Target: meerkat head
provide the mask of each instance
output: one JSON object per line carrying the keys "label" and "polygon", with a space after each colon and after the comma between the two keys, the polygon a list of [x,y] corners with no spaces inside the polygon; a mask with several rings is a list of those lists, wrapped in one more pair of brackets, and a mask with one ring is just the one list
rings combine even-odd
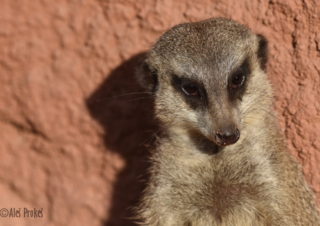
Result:
{"label": "meerkat head", "polygon": [[247,96],[255,92],[264,93],[264,84],[258,81],[265,80],[265,74],[267,42],[263,36],[254,34],[246,27],[228,19],[218,18],[198,22],[178,25],[164,33],[148,53],[142,67],[140,80],[155,96],[155,105],[156,115],[168,130],[191,131],[202,135],[220,146],[230,145],[236,143],[240,137],[242,126],[241,122],[245,116],[243,109],[250,107],[250,102]]}

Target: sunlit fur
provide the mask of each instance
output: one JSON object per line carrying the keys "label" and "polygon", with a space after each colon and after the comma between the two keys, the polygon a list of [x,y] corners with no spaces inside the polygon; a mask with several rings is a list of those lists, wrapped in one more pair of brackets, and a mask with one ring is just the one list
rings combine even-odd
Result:
{"label": "sunlit fur", "polygon": [[[283,140],[272,105],[272,92],[270,84],[262,67],[263,59],[258,55],[261,37],[254,34],[246,27],[228,19],[211,19],[201,22],[178,25],[164,34],[149,52],[146,61],[149,69],[156,72],[158,81],[154,94],[155,98],[155,112],[162,125],[165,135],[159,138],[157,147],[152,156],[151,178],[138,211],[139,222],[143,225],[156,226],[251,226],[268,225],[273,226],[296,225],[303,226],[320,225],[312,193],[304,181],[300,168],[287,152]],[[174,88],[171,81],[172,75],[188,77],[203,83],[207,93],[208,103],[205,107],[193,108],[186,103],[185,97]],[[228,96],[228,75],[243,62],[244,58],[248,58],[250,65],[250,74],[247,78],[245,91],[240,98],[232,102]],[[215,143],[213,134],[223,123],[232,123],[238,127],[241,133],[240,138],[235,144],[219,148]]]}

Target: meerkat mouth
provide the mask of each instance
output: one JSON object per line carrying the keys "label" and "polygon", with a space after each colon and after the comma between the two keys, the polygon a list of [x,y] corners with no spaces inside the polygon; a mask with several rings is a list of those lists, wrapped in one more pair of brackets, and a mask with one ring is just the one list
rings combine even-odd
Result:
{"label": "meerkat mouth", "polygon": [[189,131],[191,140],[197,147],[199,151],[209,154],[216,154],[220,152],[224,147],[225,146],[218,145],[216,141],[213,139],[211,139],[206,136],[200,132],[198,131]]}

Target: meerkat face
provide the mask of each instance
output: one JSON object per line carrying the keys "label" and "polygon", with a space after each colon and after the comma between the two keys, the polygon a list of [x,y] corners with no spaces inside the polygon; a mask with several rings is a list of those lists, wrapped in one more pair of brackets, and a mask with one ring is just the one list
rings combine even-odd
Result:
{"label": "meerkat face", "polygon": [[155,94],[156,114],[166,128],[195,132],[204,136],[220,146],[230,145],[237,142],[241,133],[241,123],[242,117],[240,109],[243,104],[243,99],[254,85],[249,85],[254,82],[254,77],[265,68],[266,58],[266,42],[263,37],[255,35],[246,27],[228,19],[219,18],[193,23],[178,25],[164,34],[150,51],[143,66],[144,82]]}

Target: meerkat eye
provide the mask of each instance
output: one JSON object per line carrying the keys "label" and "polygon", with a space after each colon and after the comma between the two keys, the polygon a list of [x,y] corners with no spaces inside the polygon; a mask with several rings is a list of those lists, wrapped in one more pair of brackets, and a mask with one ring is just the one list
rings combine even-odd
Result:
{"label": "meerkat eye", "polygon": [[244,85],[248,75],[250,74],[250,69],[249,60],[248,58],[244,60],[242,64],[236,71],[232,73],[228,83],[228,86],[232,89],[236,89],[241,87]]}
{"label": "meerkat eye", "polygon": [[231,88],[236,88],[240,87],[244,84],[246,77],[242,70],[238,70],[240,71],[235,72],[231,77],[230,83],[229,84]]}
{"label": "meerkat eye", "polygon": [[181,85],[181,89],[184,93],[185,94],[188,96],[196,97],[200,97],[201,95],[200,90],[197,84],[188,82],[189,83],[182,83]]}
{"label": "meerkat eye", "polygon": [[206,91],[203,84],[199,81],[195,80],[191,78],[184,77],[180,77],[174,74],[172,74],[172,81],[171,81],[174,88],[183,96],[187,103],[191,104],[193,107],[197,107],[203,105],[207,103],[207,100]]}

